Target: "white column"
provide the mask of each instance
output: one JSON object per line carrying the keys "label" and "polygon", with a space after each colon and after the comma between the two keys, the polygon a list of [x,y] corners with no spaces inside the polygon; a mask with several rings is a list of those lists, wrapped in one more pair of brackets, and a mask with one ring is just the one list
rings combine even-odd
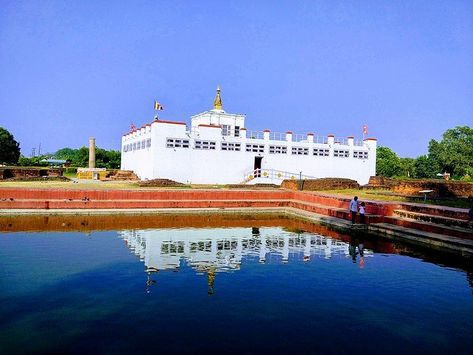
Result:
{"label": "white column", "polygon": [[288,262],[289,252],[289,237],[287,234],[283,239],[284,243],[282,253],[282,259],[283,263],[287,263]]}
{"label": "white column", "polygon": [[287,131],[286,134],[286,141],[288,142],[292,142],[293,133],[291,131]]}
{"label": "white column", "polygon": [[311,242],[311,238],[310,236],[306,236],[305,239],[304,257],[304,261],[308,261],[310,260]]}
{"label": "white column", "polygon": [[266,257],[265,257],[267,252],[266,249],[266,237],[261,237],[260,250],[259,258],[259,262],[264,263],[266,259]]}

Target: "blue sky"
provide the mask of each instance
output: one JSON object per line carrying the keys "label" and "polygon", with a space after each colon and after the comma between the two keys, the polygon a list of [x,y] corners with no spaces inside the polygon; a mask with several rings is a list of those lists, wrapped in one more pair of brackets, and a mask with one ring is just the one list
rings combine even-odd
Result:
{"label": "blue sky", "polygon": [[153,119],[153,102],[156,98],[165,106],[161,119],[188,121],[191,115],[211,108],[217,84],[221,84],[224,109],[228,112],[247,114],[247,128],[257,130],[269,129],[273,131],[361,136],[362,124],[369,125],[369,135],[378,138],[379,144],[391,147],[401,156],[415,156],[426,153],[429,139],[439,139],[446,129],[459,125],[473,125],[473,1],[467,1],[94,1],[0,1],[0,125],[10,130],[21,144],[22,154],[29,155],[41,142],[42,150],[51,152],[66,146],[76,148],[87,144],[88,136],[95,136],[99,147],[119,149],[121,136],[133,123],[138,126]]}

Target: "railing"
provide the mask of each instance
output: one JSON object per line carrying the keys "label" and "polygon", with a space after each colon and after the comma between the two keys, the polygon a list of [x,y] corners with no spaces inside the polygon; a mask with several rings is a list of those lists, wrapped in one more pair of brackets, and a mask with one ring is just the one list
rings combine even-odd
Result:
{"label": "railing", "polygon": [[281,180],[290,179],[294,180],[297,179],[314,179],[317,177],[306,175],[299,173],[295,173],[284,171],[272,169],[255,169],[250,171],[245,174],[244,181],[245,182],[251,181],[255,178],[260,178],[260,177],[264,178]]}
{"label": "railing", "polygon": [[354,146],[364,146],[364,142],[363,140],[355,139],[354,142]]}
{"label": "railing", "polygon": [[328,144],[328,137],[326,136],[314,136],[314,143],[319,144]]}
{"label": "railing", "polygon": [[307,135],[299,134],[293,134],[292,137],[292,141],[295,142],[305,142],[303,141],[307,142]]}
{"label": "railing", "polygon": [[[263,140],[264,138],[265,132],[261,131],[243,130],[239,132],[239,136],[235,136],[233,131],[223,137],[239,138],[246,134],[246,139],[254,139]],[[269,141],[287,141],[287,133],[279,132],[269,132]],[[309,141],[308,136],[304,134],[292,134],[292,142],[308,143]],[[313,136],[313,144],[328,144],[328,136]],[[348,138],[344,137],[334,137],[334,144],[343,145],[348,145]],[[186,130],[186,134],[190,136],[199,136],[199,131],[198,127],[191,127]],[[353,141],[355,146],[364,146],[364,141],[357,139]]]}
{"label": "railing", "polygon": [[334,144],[344,145],[348,145],[348,139],[344,137],[335,137],[334,140]]}
{"label": "railing", "polygon": [[286,133],[278,132],[270,132],[269,140],[282,141],[286,141]]}
{"label": "railing", "polygon": [[246,138],[249,139],[264,139],[264,132],[260,131],[248,131],[247,129],[246,134]]}

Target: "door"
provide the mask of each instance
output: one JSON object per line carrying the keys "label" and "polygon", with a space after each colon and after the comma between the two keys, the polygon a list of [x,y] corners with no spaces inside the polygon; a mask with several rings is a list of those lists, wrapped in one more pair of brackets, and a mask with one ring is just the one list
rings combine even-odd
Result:
{"label": "door", "polygon": [[262,161],[263,157],[255,157],[254,166],[254,174],[255,178],[257,177],[261,177],[261,171]]}

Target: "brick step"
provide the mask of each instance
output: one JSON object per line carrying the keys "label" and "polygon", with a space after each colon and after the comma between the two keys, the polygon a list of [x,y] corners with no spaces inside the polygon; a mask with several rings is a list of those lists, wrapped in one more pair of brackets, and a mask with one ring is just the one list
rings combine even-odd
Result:
{"label": "brick step", "polygon": [[465,228],[448,226],[415,220],[406,218],[390,216],[384,216],[384,222],[395,225],[419,230],[431,233],[441,234],[443,235],[452,236],[460,238],[473,240],[473,230]]}
{"label": "brick step", "polygon": [[[347,209],[343,208],[332,207],[320,204],[293,200],[289,206],[307,211],[329,216],[351,221],[351,213]],[[373,214],[365,214],[365,222],[366,224],[382,222],[382,216]],[[356,223],[359,223],[359,215],[357,215]]]}
{"label": "brick step", "polygon": [[[315,203],[335,208],[339,208],[348,210],[351,199],[346,197],[340,196],[327,195],[319,192],[315,193],[302,192],[296,191],[293,197],[299,201],[310,203]],[[366,214],[377,215],[391,215],[393,209],[398,207],[398,205],[393,203],[367,200],[363,200],[366,204]]]}
{"label": "brick step", "polygon": [[67,200],[61,199],[45,200],[33,199],[25,200],[14,200],[0,201],[0,209],[121,209],[144,208],[231,208],[254,207],[285,207],[289,206],[290,201],[282,199],[278,200],[90,200],[86,201],[80,200]]}
{"label": "brick step", "polygon": [[458,251],[465,255],[473,256],[473,241],[468,239],[459,238],[457,237],[417,230],[387,223],[374,223],[369,225],[369,231],[381,233],[392,236],[405,238],[414,242],[438,247],[447,248]]}
{"label": "brick step", "polygon": [[411,212],[423,214],[428,214],[428,215],[445,217],[459,219],[468,220],[468,211],[467,209],[451,207],[443,206],[430,205],[414,203],[401,203],[400,209]]}
{"label": "brick step", "polygon": [[403,210],[393,210],[394,214],[400,217],[416,220],[438,224],[449,226],[453,226],[460,227],[468,229],[472,229],[473,233],[473,225],[466,220],[462,219],[448,217],[436,215],[432,215],[423,213],[414,212]]}

